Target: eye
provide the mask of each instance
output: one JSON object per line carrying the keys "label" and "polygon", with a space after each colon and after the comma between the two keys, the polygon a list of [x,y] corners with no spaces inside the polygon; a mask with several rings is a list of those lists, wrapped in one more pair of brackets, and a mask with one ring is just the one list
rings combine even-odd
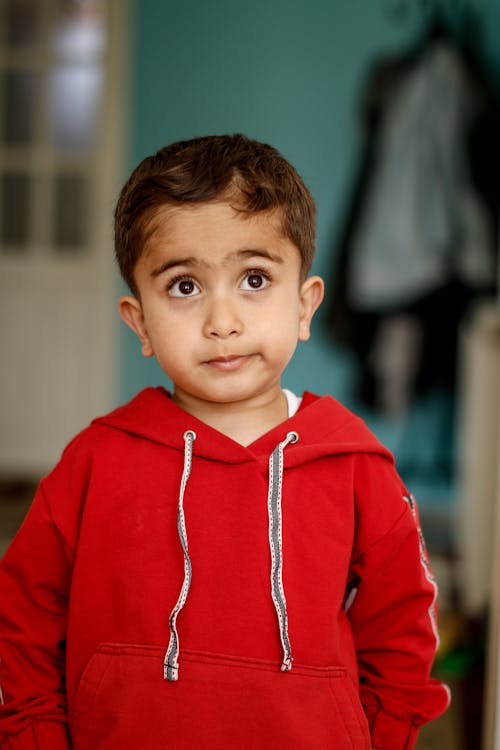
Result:
{"label": "eye", "polygon": [[261,271],[252,270],[252,271],[247,272],[241,283],[241,288],[245,290],[250,290],[254,291],[263,289],[263,288],[267,287],[270,282],[269,275]]}
{"label": "eye", "polygon": [[200,293],[200,289],[193,279],[186,277],[172,279],[168,286],[168,295],[175,297],[190,297],[198,295]]}

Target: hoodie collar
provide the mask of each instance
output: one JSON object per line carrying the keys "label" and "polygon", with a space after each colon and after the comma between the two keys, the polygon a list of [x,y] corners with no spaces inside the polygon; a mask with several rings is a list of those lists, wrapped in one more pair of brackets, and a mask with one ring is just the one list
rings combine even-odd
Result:
{"label": "hoodie collar", "polygon": [[267,459],[277,445],[291,430],[300,434],[300,442],[287,448],[287,466],[294,466],[328,455],[347,453],[378,453],[392,459],[391,455],[366,426],[363,421],[330,396],[317,396],[309,392],[304,392],[298,412],[247,446],[243,446],[185,411],[174,402],[166,389],[149,387],[138,393],[131,401],[108,414],[96,419],[94,423],[123,431],[183,452],[184,448],[183,434],[191,429],[199,436],[193,447],[194,455],[224,463],[243,463],[263,457]]}

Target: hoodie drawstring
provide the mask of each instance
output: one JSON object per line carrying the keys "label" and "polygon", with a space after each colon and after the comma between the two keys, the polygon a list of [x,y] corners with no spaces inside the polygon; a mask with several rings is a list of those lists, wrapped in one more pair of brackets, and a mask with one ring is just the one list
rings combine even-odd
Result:
{"label": "hoodie drawstring", "polygon": [[271,556],[271,593],[277,615],[281,642],[283,649],[283,659],[281,667],[281,671],[289,671],[292,666],[291,646],[288,633],[288,620],[286,602],[282,578],[283,564],[282,529],[282,504],[283,454],[284,449],[288,444],[297,442],[299,436],[294,431],[287,434],[286,439],[277,445],[269,459],[268,517],[269,521],[269,541]]}
{"label": "hoodie drawstring", "polygon": [[[268,529],[271,558],[271,594],[277,615],[280,637],[283,649],[282,671],[289,671],[292,666],[291,646],[288,633],[288,616],[282,576],[283,568],[282,513],[283,453],[287,445],[298,441],[298,434],[290,431],[284,440],[277,445],[269,459],[268,508]],[[164,680],[177,681],[179,669],[178,659],[180,647],[176,623],[178,615],[186,602],[192,580],[192,567],[188,549],[188,543],[184,511],[184,495],[191,471],[193,450],[193,443],[196,438],[196,432],[189,430],[184,433],[184,465],[179,494],[177,524],[179,537],[184,557],[184,579],[178,599],[169,617],[170,640],[164,659]]]}
{"label": "hoodie drawstring", "polygon": [[191,470],[192,462],[193,443],[196,438],[196,432],[189,430],[184,433],[184,465],[179,494],[177,524],[179,537],[184,556],[184,579],[178,599],[169,617],[170,639],[164,662],[164,679],[175,682],[178,678],[178,670],[179,640],[176,625],[177,616],[186,602],[192,578],[192,566],[188,551],[188,543],[183,503],[185,491]]}

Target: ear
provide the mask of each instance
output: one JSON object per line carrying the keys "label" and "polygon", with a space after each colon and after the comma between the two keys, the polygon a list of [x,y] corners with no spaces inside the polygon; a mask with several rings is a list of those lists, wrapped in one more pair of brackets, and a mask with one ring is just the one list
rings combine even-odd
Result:
{"label": "ear", "polygon": [[324,295],[324,281],[318,276],[310,276],[303,283],[300,290],[300,307],[299,330],[298,340],[303,341],[309,340],[310,335],[310,325],[314,314],[322,302]]}
{"label": "ear", "polygon": [[140,302],[136,297],[130,296],[122,296],[119,300],[118,309],[122,320],[131,328],[141,341],[142,347],[141,352],[146,357],[152,357],[154,353],[149,335],[145,323],[142,307]]}

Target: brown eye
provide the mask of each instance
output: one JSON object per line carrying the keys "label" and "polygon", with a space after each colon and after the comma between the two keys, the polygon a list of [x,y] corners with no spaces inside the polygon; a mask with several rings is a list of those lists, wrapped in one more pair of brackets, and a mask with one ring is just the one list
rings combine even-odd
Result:
{"label": "brown eye", "polygon": [[168,294],[173,297],[190,297],[200,294],[200,289],[194,280],[189,278],[180,278],[178,279],[174,279],[168,288]]}
{"label": "brown eye", "polygon": [[248,280],[249,286],[250,286],[255,289],[259,288],[263,285],[263,280],[262,276],[255,274],[248,276]]}
{"label": "brown eye", "polygon": [[269,281],[268,276],[264,273],[255,271],[247,274],[243,280],[241,287],[247,290],[259,290],[264,288],[268,285]]}
{"label": "brown eye", "polygon": [[193,293],[194,289],[194,284],[193,282],[189,280],[184,280],[186,281],[181,281],[178,286],[179,290],[179,292],[183,295],[189,295]]}

